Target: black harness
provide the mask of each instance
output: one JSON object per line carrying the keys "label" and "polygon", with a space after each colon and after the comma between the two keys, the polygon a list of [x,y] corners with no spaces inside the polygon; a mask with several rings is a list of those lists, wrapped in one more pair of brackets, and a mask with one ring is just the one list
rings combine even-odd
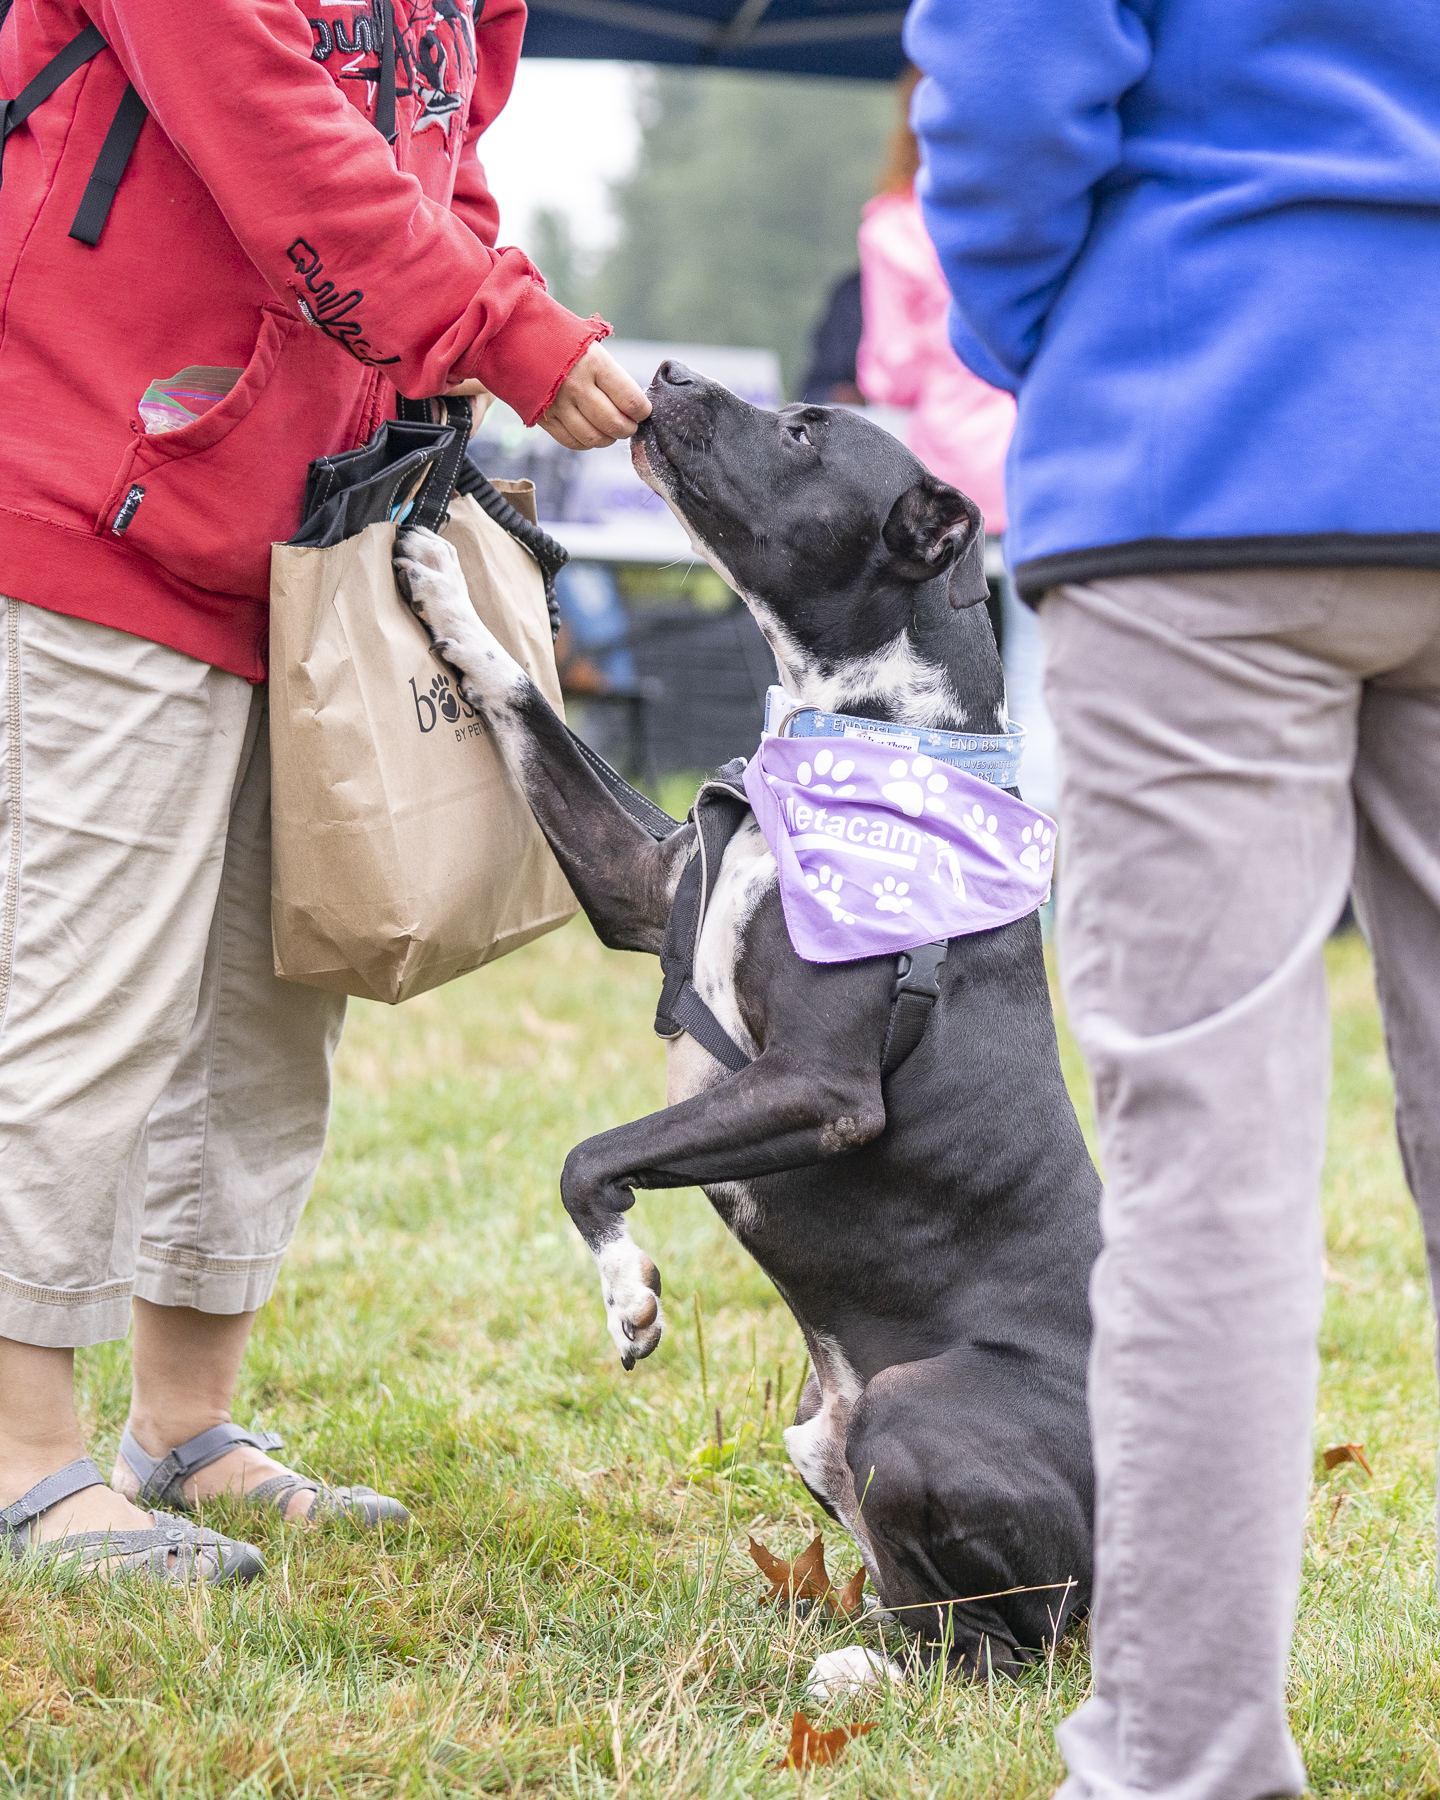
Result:
{"label": "black harness", "polygon": [[[700,933],[726,847],[751,813],[738,761],[727,765],[701,787],[690,815],[696,827],[697,846],[677,885],[660,954],[664,981],[655,1017],[656,1034],[668,1040],[687,1033],[732,1073],[738,1073],[755,1060],[736,1044],[693,985],[694,965]],[[949,945],[940,941],[897,954],[890,1012],[881,1065],[882,1079],[899,1067],[920,1042],[940,994],[940,978]]]}

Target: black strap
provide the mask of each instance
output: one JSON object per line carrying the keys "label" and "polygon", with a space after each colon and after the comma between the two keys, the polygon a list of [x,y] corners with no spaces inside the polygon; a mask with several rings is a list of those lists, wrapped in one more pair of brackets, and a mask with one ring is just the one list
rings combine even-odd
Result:
{"label": "black strap", "polygon": [[694,962],[704,918],[727,845],[751,812],[738,770],[744,765],[729,765],[701,787],[690,815],[695,826],[696,846],[677,883],[660,952],[663,980],[654,1022],[657,1034],[670,1040],[685,1031],[734,1074],[740,1072],[754,1060],[736,1044],[693,986]]}
{"label": "black strap", "polygon": [[397,136],[396,113],[395,36],[393,12],[390,0],[379,0],[380,30],[379,74],[374,123],[376,128],[389,144],[394,145]]}
{"label": "black strap", "polygon": [[[737,759],[702,786],[690,815],[696,826],[697,848],[676,886],[660,954],[664,978],[655,1021],[656,1034],[670,1040],[685,1031],[734,1074],[754,1061],[737,1045],[693,986],[694,959],[705,914],[726,847],[750,811],[742,780],[744,763]],[[921,1041],[941,992],[940,983],[949,943],[937,941],[897,954],[890,1012],[881,1059],[882,1080],[895,1072]],[[587,759],[620,780],[587,746]]]}
{"label": "black strap", "polygon": [[520,513],[493,485],[473,461],[468,459],[462,464],[456,483],[457,491],[471,495],[494,522],[500,525],[526,549],[540,567],[553,637],[558,637],[560,618],[554,578],[570,558],[568,550]]}
{"label": "black strap", "polygon": [[127,164],[147,115],[147,109],[133,84],[127,84],[103,144],[69,232],[70,237],[93,247],[98,243]]}
{"label": "black strap", "polygon": [[[0,103],[0,156],[6,139],[21,124],[76,71],[106,47],[106,40],[93,24],[88,26],[41,69],[16,98]],[[0,179],[3,179],[3,164],[0,164]]]}
{"label": "black strap", "polygon": [[566,730],[575,748],[625,812],[655,841],[663,841],[681,828],[681,824],[624,779],[604,758],[567,726]]}
{"label": "black strap", "polygon": [[713,1012],[701,998],[691,982],[686,979],[669,1005],[669,1016],[677,1025],[734,1074],[750,1066],[754,1060],[739,1047],[725,1030]]}
{"label": "black strap", "polygon": [[444,401],[450,433],[446,439],[411,507],[407,523],[438,532],[446,521],[451,500],[456,489],[456,477],[466,458],[472,420],[472,409],[469,399],[461,397],[445,397]]}
{"label": "black strap", "polygon": [[940,993],[940,975],[946,959],[948,942],[926,944],[898,954],[890,1015],[881,1066],[882,1080],[899,1067],[921,1041]]}

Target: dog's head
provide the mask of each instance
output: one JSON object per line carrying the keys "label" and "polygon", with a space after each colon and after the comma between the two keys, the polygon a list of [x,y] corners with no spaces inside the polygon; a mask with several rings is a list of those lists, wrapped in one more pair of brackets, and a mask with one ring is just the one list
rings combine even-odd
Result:
{"label": "dog's head", "polygon": [[633,466],[679,516],[697,550],[747,602],[774,650],[784,685],[808,704],[947,728],[994,731],[1004,722],[1003,677],[985,609],[984,525],[973,501],[932,475],[901,443],[862,415],[835,407],[794,405],[772,412],[753,406],[673,360],[662,364],[648,392],[653,410],[633,439]]}

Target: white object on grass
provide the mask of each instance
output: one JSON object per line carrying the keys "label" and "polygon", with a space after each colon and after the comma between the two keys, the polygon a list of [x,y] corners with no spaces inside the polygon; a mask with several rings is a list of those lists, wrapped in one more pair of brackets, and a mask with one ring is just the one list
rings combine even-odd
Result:
{"label": "white object on grass", "polygon": [[825,1700],[882,1686],[887,1681],[903,1684],[903,1670],[880,1653],[857,1646],[842,1649],[824,1653],[818,1657],[807,1679],[807,1688],[816,1699]]}

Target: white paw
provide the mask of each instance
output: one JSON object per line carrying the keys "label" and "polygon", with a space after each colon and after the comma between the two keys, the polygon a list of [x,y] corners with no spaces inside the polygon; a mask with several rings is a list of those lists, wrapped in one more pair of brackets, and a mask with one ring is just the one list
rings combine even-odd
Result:
{"label": "white paw", "polygon": [[451,544],[434,532],[418,527],[403,531],[397,538],[394,564],[398,573],[403,573],[409,588],[409,603],[435,638],[456,637],[478,622],[466,588],[457,553]]}
{"label": "white paw", "polygon": [[855,915],[849,912],[839,898],[839,894],[844,885],[842,876],[837,872],[833,874],[828,865],[822,865],[818,875],[812,872],[805,873],[806,885],[816,900],[828,910],[837,923],[852,924],[856,922]]}
{"label": "white paw", "polygon": [[[393,562],[400,591],[430,633],[434,653],[460,674],[460,698],[476,708],[497,708],[518,689],[525,679],[523,671],[488,629],[473,607],[454,546],[433,532],[417,527],[398,534]],[[448,709],[444,692],[438,690],[427,696],[447,722],[454,723],[461,711],[458,701],[452,700]]]}
{"label": "white paw", "polygon": [[882,794],[899,805],[908,816],[917,817],[926,811],[937,814],[946,813],[946,803],[940,797],[949,787],[948,776],[929,758],[919,754],[907,763],[902,759],[892,763],[890,772],[893,779],[881,787]]}
{"label": "white paw", "polygon": [[888,1681],[898,1685],[904,1682],[903,1670],[880,1653],[856,1645],[819,1655],[810,1671],[805,1685],[816,1699],[825,1700],[883,1686]]}
{"label": "white paw", "polygon": [[879,911],[899,914],[909,910],[914,905],[913,898],[909,897],[908,883],[897,883],[893,877],[885,877],[883,884],[875,883],[872,890],[876,897],[876,909]]}
{"label": "white paw", "polygon": [[999,842],[996,835],[997,827],[997,817],[992,814],[987,816],[983,807],[977,803],[961,815],[961,824],[971,835],[988,848],[995,850],[999,850]]}
{"label": "white paw", "polygon": [[854,767],[853,760],[846,759],[837,762],[829,749],[821,748],[813,756],[813,770],[810,763],[802,762],[796,771],[797,779],[801,785],[816,793],[834,797],[848,798],[856,792],[855,784],[835,786],[820,778],[829,776],[834,783],[845,784]]}
{"label": "white paw", "polygon": [[1022,841],[1027,847],[1023,849],[1019,857],[1020,864],[1038,873],[1043,863],[1048,863],[1052,860],[1054,832],[1050,827],[1038,825],[1025,827],[1021,833]]}
{"label": "white paw", "polygon": [[663,1319],[660,1302],[661,1280],[654,1262],[630,1238],[628,1226],[622,1223],[621,1233],[593,1252],[600,1278],[609,1331],[627,1371],[657,1348],[663,1335]]}

